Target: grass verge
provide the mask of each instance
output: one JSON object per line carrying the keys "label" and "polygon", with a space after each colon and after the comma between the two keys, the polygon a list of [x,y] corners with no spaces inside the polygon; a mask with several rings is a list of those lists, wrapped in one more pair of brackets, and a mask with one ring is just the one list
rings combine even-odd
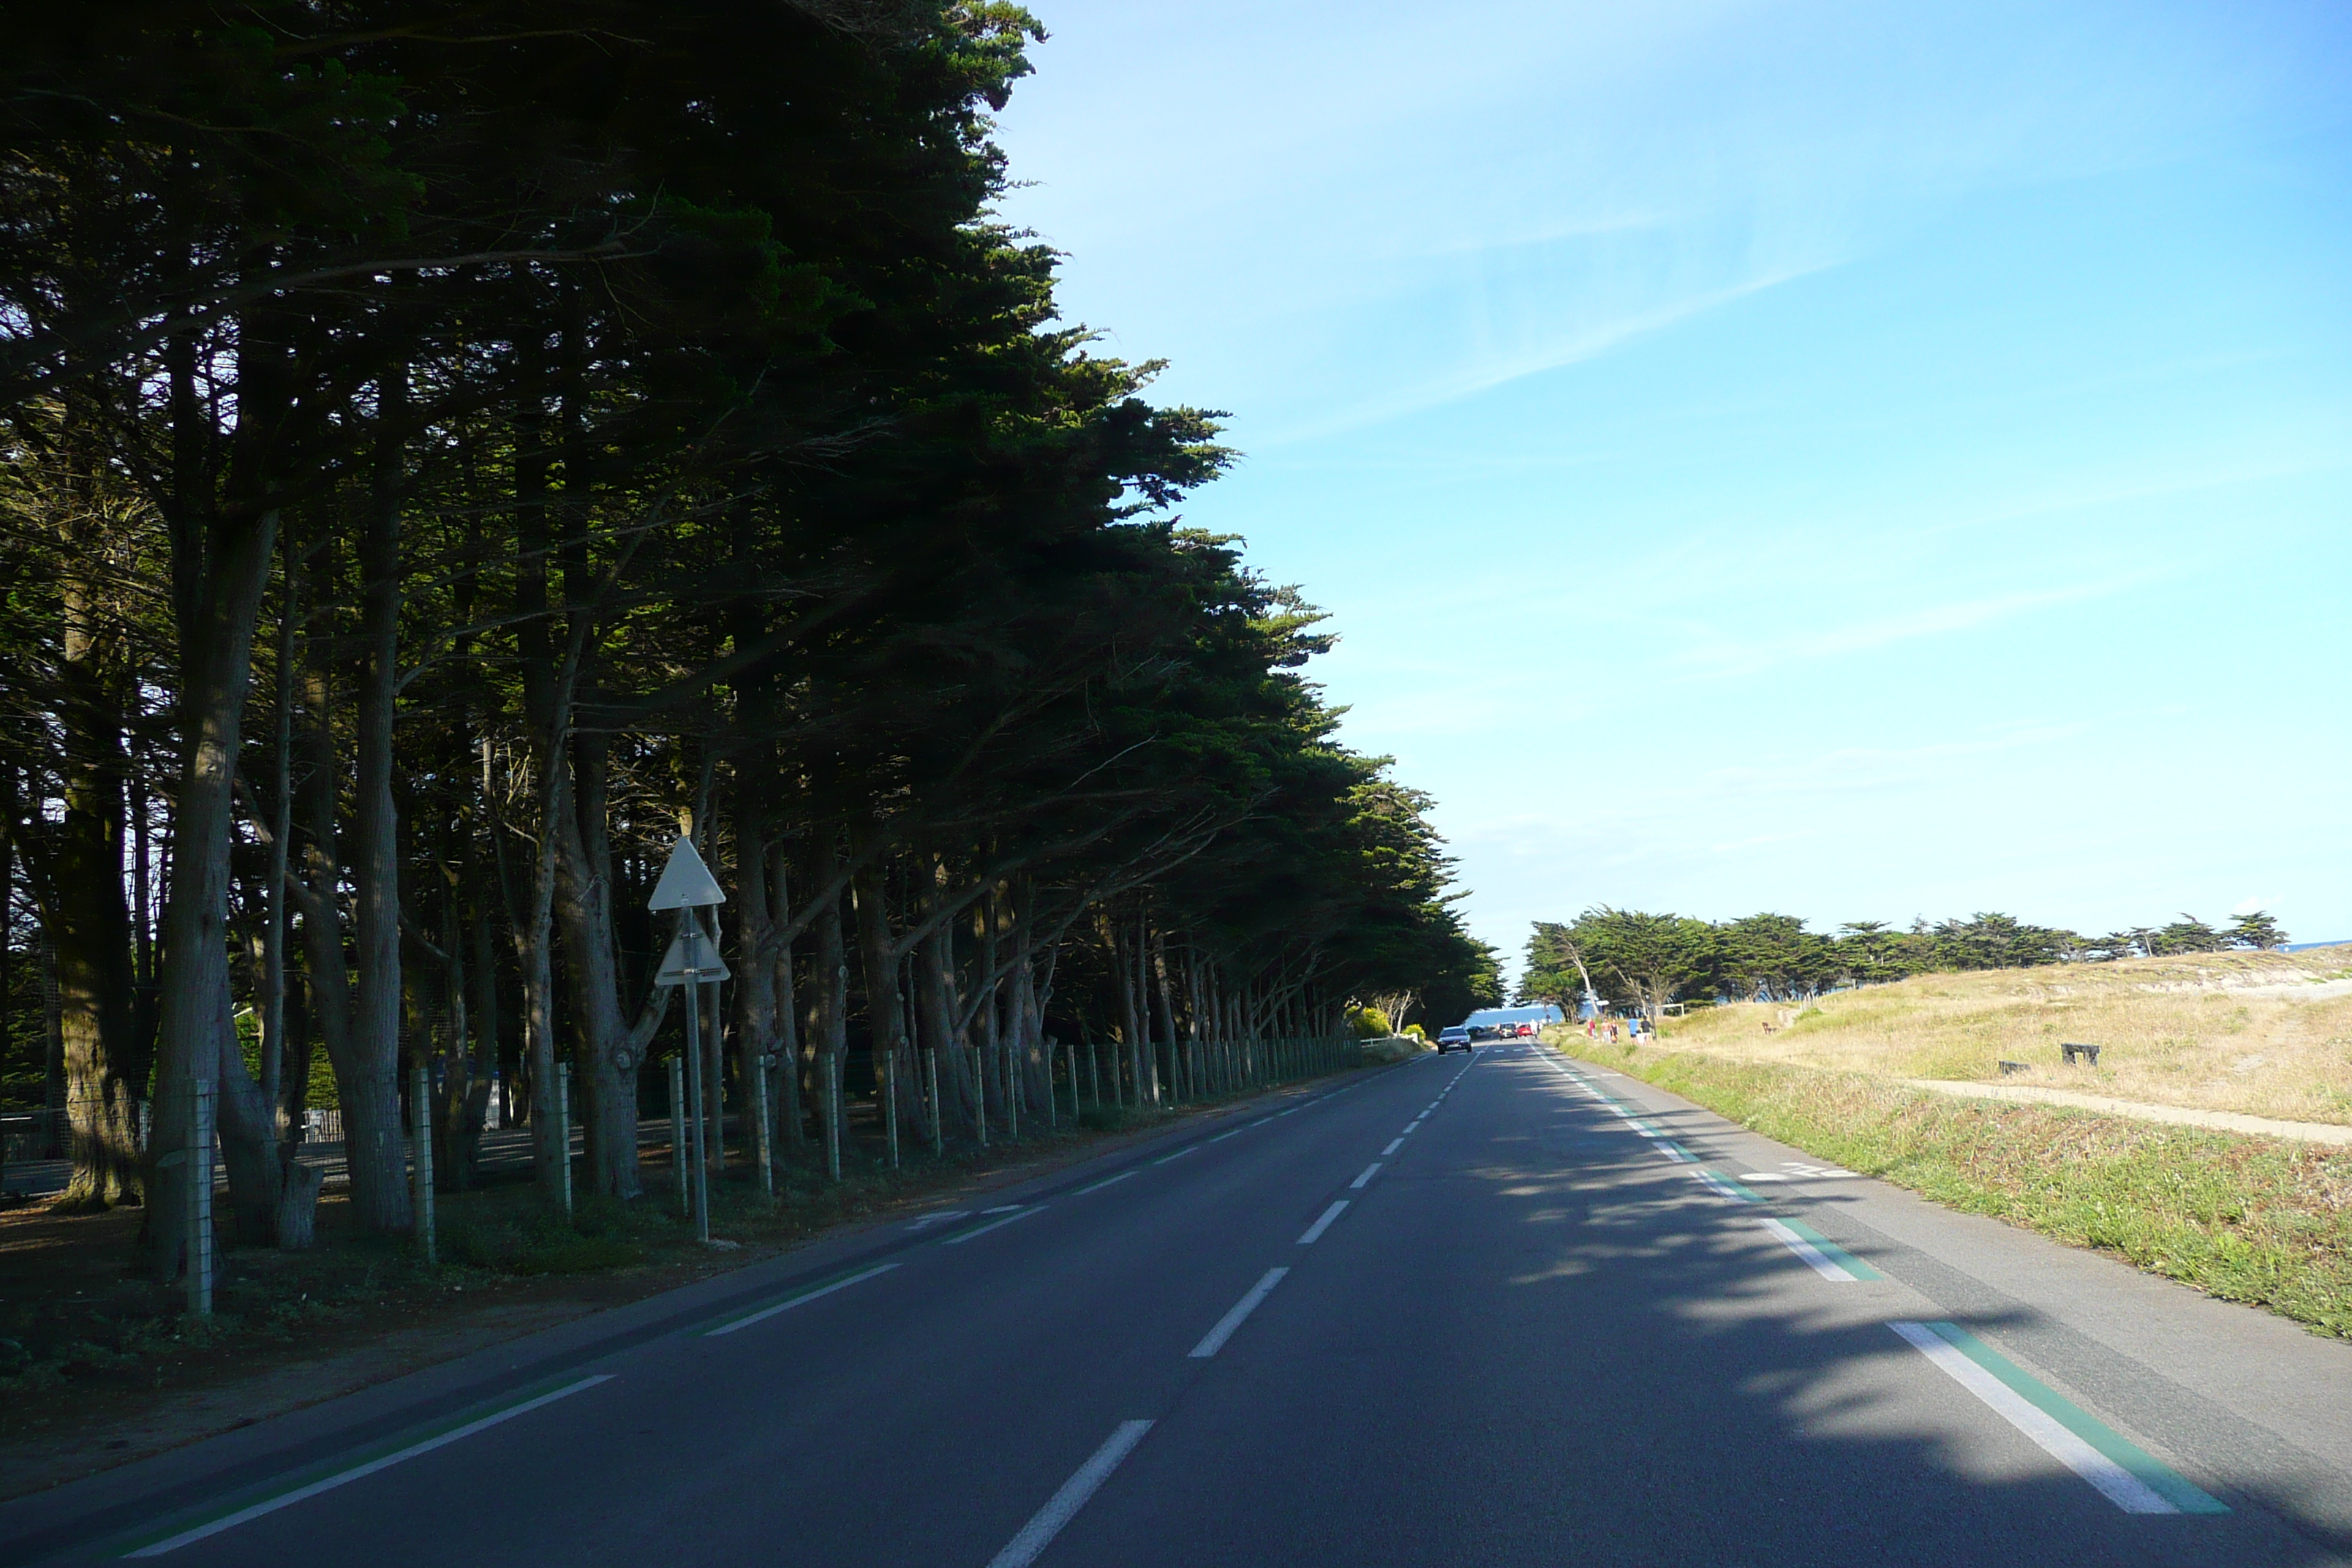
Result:
{"label": "grass verge", "polygon": [[2262,1306],[2332,1336],[2352,1338],[2352,1152],[2290,1141],[2188,1129],[2049,1106],[1958,1100],[1902,1088],[1863,1074],[1723,1058],[1669,1050],[1627,1047],[1605,1055],[1611,1065],[1703,1105],[1763,1134],[1959,1210],[1997,1217],[2070,1244],[2106,1251],[2221,1299]]}

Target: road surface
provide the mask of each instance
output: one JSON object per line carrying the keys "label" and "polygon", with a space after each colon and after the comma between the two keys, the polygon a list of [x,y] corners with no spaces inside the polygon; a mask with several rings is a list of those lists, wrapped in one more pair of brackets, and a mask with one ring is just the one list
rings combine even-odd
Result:
{"label": "road surface", "polygon": [[2352,1562],[2352,1346],[1820,1164],[1637,1082],[1517,1043],[1328,1079],[953,1211],[866,1232],[0,1508],[0,1561],[422,1563],[995,1568],[1234,1564],[1433,1565],[2298,1564]]}

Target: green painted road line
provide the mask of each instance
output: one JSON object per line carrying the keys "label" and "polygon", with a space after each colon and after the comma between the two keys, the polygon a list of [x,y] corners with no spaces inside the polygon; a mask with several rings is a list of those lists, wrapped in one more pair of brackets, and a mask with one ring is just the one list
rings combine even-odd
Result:
{"label": "green painted road line", "polygon": [[703,1331],[701,1337],[716,1337],[727,1334],[898,1267],[895,1261],[866,1268],[798,1291],[782,1300],[741,1313]]}
{"label": "green painted road line", "polygon": [[1939,1321],[1924,1325],[1977,1365],[2182,1513],[2213,1515],[2231,1513],[2228,1507],[2043,1384],[1954,1322]]}
{"label": "green painted road line", "polygon": [[1856,1280],[1872,1281],[1882,1279],[1885,1277],[1869,1265],[1843,1249],[1811,1227],[1797,1220],[1780,1220],[1780,1224],[1804,1240]]}
{"label": "green painted road line", "polygon": [[429,1425],[281,1479],[257,1498],[251,1491],[215,1506],[208,1514],[163,1536],[138,1536],[122,1556],[134,1559],[157,1557],[386,1468],[613,1379],[610,1373],[540,1384],[488,1412],[478,1410]]}

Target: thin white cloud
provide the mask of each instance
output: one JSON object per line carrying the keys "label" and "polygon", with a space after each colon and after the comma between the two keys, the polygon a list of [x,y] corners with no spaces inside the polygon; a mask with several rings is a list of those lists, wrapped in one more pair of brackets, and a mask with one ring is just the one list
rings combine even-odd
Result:
{"label": "thin white cloud", "polygon": [[1525,378],[1600,357],[1635,341],[1760,292],[1840,264],[1832,259],[1772,272],[1583,328],[1548,341],[1515,345],[1506,352],[1480,356],[1438,375],[1423,377],[1304,424],[1264,433],[1254,439],[1255,450],[1272,450],[1329,437],[1447,405]]}
{"label": "thin white cloud", "polygon": [[2113,595],[2158,580],[2158,573],[2133,573],[2104,580],[2044,590],[2022,591],[1930,606],[1840,626],[1796,631],[1776,637],[1747,641],[1728,641],[1686,649],[1668,659],[1669,668],[1679,668],[1687,680],[1749,675],[1788,663],[1837,658],[1874,651],[1905,641],[1975,629],[2001,620]]}

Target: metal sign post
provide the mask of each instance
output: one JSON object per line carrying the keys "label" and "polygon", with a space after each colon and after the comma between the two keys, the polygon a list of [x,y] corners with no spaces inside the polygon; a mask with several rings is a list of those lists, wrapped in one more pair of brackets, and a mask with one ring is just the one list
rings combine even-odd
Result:
{"label": "metal sign post", "polygon": [[433,1116],[431,1108],[429,1070],[420,1065],[413,1069],[411,1089],[413,1213],[415,1231],[424,1263],[429,1268],[437,1267],[433,1156]]}
{"label": "metal sign post", "polygon": [[682,933],[692,932],[687,941],[688,966],[686,973],[687,1075],[692,1132],[690,1160],[693,1217],[698,1240],[709,1240],[704,1074],[700,1042],[699,972],[695,961],[699,958],[700,935],[698,915],[688,910]]}
{"label": "metal sign post", "polygon": [[674,1057],[668,1064],[673,1163],[676,1191],[682,1213],[690,1217],[691,1210],[690,1182],[688,1172],[688,1141],[686,1131],[686,1100],[684,1085],[684,1060]]}
{"label": "metal sign post", "polygon": [[755,1155],[759,1164],[763,1195],[774,1196],[774,1170],[772,1121],[768,1084],[768,1057],[763,1053],[752,1058],[752,1102],[755,1119]]}
{"label": "metal sign post", "polygon": [[209,1317],[214,1305],[215,1245],[213,1209],[215,1163],[215,1083],[202,1079],[191,1086],[190,1142],[183,1158],[188,1165],[189,1205],[184,1285],[187,1310],[194,1317]]}
{"label": "metal sign post", "polygon": [[556,1140],[561,1154],[561,1173],[560,1194],[562,1212],[568,1222],[573,1215],[573,1180],[571,1136],[570,1090],[572,1066],[567,1062],[558,1064],[555,1087]]}
{"label": "metal sign post", "polygon": [[647,905],[650,911],[679,910],[681,921],[656,977],[656,986],[687,986],[687,1095],[692,1109],[691,1205],[698,1239],[709,1242],[709,1232],[700,1025],[700,984],[726,981],[730,974],[712,939],[704,933],[698,910],[725,902],[725,895],[688,838],[679,837]]}

